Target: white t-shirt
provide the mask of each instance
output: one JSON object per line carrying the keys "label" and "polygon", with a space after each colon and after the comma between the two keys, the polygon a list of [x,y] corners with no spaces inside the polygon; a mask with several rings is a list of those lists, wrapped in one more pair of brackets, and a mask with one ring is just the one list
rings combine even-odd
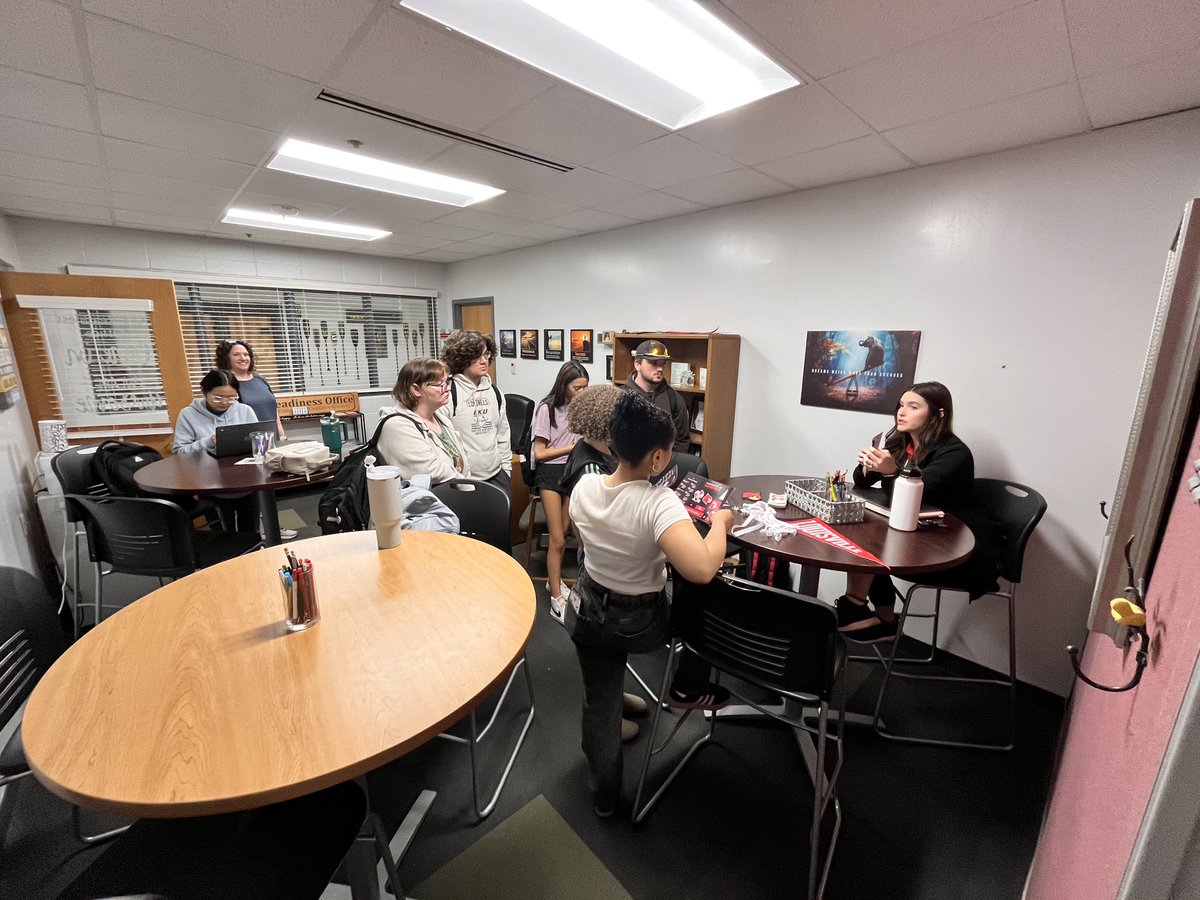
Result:
{"label": "white t-shirt", "polygon": [[593,579],[613,591],[625,594],[639,594],[661,590],[666,583],[665,556],[657,543],[662,534],[675,523],[691,519],[680,500],[669,488],[653,486],[646,481],[627,482],[615,487],[606,487],[603,474],[587,474],[582,477],[573,489],[570,500],[570,515],[579,530],[586,553],[586,569]]}

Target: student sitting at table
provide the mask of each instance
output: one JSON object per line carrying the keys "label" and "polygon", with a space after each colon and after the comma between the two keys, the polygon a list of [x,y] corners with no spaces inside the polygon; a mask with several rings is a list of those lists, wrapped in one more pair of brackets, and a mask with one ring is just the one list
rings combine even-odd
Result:
{"label": "student sitting at table", "polygon": [[387,464],[400,468],[402,478],[411,480],[415,475],[428,474],[435,485],[448,480],[472,475],[465,456],[461,439],[443,410],[450,398],[449,371],[443,362],[430,358],[417,358],[406,362],[398,374],[393,393],[398,405],[380,409],[380,417],[391,416],[384,425],[378,444],[379,450]]}
{"label": "student sitting at table", "polygon": [[[953,401],[949,390],[939,382],[916,383],[899,398],[894,418],[895,425],[886,438],[882,449],[870,446],[860,450],[853,478],[857,487],[880,485],[890,498],[896,477],[908,463],[919,467],[924,485],[922,502],[940,508],[961,518],[976,536],[975,550],[967,562],[938,574],[938,579],[964,586],[973,599],[996,588],[996,558],[993,551],[994,525],[973,505],[974,457],[966,444],[953,433]],[[897,633],[896,590],[888,576],[850,573],[847,578],[846,594],[837,600],[839,630],[846,639],[862,643],[874,643],[894,639]]]}
{"label": "student sitting at table", "polygon": [[[708,536],[702,539],[678,496],[668,488],[652,486],[648,480],[670,462],[675,438],[675,426],[669,415],[635,392],[623,391],[616,400],[609,426],[611,447],[619,463],[612,475],[586,474],[579,479],[572,494],[573,519],[587,552],[568,605],[567,621],[583,676],[582,746],[588,761],[595,814],[603,818],[613,813],[622,783],[621,729],[625,667],[628,653],[645,653],[661,648],[667,639],[668,603],[665,589],[668,560],[682,578],[706,584],[717,573],[726,553],[726,535],[733,516],[727,509],[715,512]],[[729,703],[729,691],[707,681],[708,667],[692,654],[684,654],[667,699],[674,707],[717,709]]]}
{"label": "student sitting at table", "polygon": [[[249,424],[260,420],[252,409],[239,401],[238,383],[235,375],[226,369],[212,369],[200,380],[199,389],[201,395],[179,413],[176,422],[171,451],[179,455],[201,453],[215,447],[215,433],[218,426]],[[219,495],[215,498],[227,529],[248,532],[258,531],[258,510],[256,498],[246,494]]]}

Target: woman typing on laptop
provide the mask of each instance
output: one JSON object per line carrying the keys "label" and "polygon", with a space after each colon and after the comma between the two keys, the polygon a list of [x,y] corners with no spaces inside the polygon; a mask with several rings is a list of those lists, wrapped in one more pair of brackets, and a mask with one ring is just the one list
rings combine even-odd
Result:
{"label": "woman typing on laptop", "polygon": [[[949,390],[939,382],[916,383],[902,395],[895,411],[894,427],[880,442],[882,446],[868,446],[860,450],[854,474],[855,486],[861,488],[879,485],[889,497],[899,471],[909,464],[919,467],[924,485],[923,501],[960,517],[976,536],[976,548],[969,561],[945,573],[970,588],[972,598],[995,588],[996,561],[987,542],[987,523],[973,505],[974,460],[969,447],[952,432],[953,402]],[[896,592],[888,575],[850,574],[847,578],[846,594],[837,600],[839,629],[845,638],[863,643],[872,643],[894,639],[897,633]]]}

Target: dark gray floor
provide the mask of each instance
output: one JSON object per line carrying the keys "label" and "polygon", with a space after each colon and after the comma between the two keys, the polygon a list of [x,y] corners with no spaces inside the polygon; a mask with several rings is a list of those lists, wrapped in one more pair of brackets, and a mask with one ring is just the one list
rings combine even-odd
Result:
{"label": "dark gray floor", "polygon": [[[633,829],[625,817],[599,821],[592,812],[579,745],[580,678],[570,640],[548,614],[545,589],[538,585],[539,613],[528,655],[537,695],[537,717],[495,813],[483,824],[475,824],[470,809],[469,763],[466,748],[443,741],[434,742],[370,776],[372,802],[393,829],[420,788],[434,788],[439,796],[400,872],[410,889],[538,794],[543,794],[635,898],[792,898],[803,895],[811,789],[790,731],[771,724],[731,723],[718,728],[719,745],[702,750],[642,828]],[[831,898],[1011,899],[1019,896],[1037,838],[1062,714],[1062,701],[1032,688],[1019,692],[1017,750],[1006,754],[937,749],[889,743],[865,729],[849,729],[840,792],[844,822],[827,894]],[[98,851],[77,849],[70,837],[67,807],[29,779],[11,788],[0,811],[0,898],[50,898]],[[906,692],[896,694],[895,725],[911,719],[934,727],[987,729],[990,705],[977,694],[958,693],[932,705]],[[879,675],[871,666],[854,666],[850,707],[866,710],[873,704]],[[626,752],[627,795],[631,795],[645,740],[642,736]],[[498,741],[515,733],[519,708],[496,725]],[[312,498],[287,500],[309,521]],[[661,657],[637,664],[646,674],[659,677]],[[475,897],[488,897],[486,884]]]}

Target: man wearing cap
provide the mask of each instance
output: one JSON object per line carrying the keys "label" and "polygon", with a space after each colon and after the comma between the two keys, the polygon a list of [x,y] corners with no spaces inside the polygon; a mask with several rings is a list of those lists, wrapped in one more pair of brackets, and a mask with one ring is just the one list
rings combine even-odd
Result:
{"label": "man wearing cap", "polygon": [[670,387],[664,375],[664,369],[670,358],[668,349],[661,341],[647,340],[640,343],[632,353],[634,360],[634,371],[622,388],[639,390],[653,403],[668,413],[674,422],[676,437],[673,450],[687,452],[689,448],[690,423],[687,405],[679,394]]}

